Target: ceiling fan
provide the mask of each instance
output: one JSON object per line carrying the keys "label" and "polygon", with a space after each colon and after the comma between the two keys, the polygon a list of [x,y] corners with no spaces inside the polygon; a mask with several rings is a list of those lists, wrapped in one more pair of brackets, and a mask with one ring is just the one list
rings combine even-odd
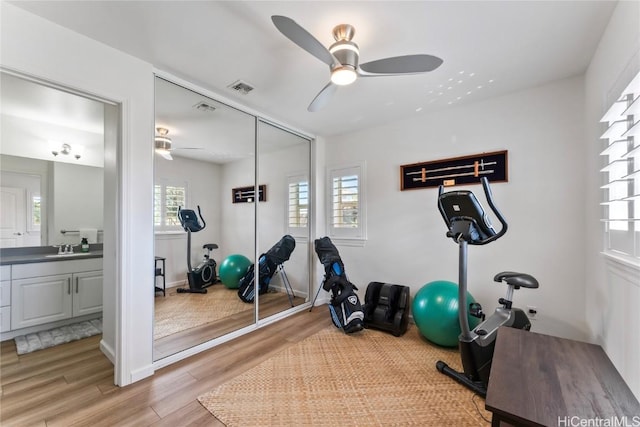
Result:
{"label": "ceiling fan", "polygon": [[333,35],[336,42],[327,49],[318,40],[292,19],[284,16],[276,15],[271,17],[274,24],[280,32],[300,47],[330,66],[331,80],[316,96],[308,107],[308,111],[314,112],[319,110],[326,105],[339,86],[351,84],[359,77],[368,77],[417,74],[435,70],[443,63],[442,59],[435,56],[424,54],[399,56],[386,58],[359,64],[359,49],[357,44],[351,41],[355,33],[354,27],[348,24],[337,25],[333,30]]}
{"label": "ceiling fan", "polygon": [[169,130],[161,127],[157,127],[156,130],[157,134],[154,139],[155,143],[155,151],[163,157],[168,160],[173,160],[171,155],[171,151],[178,150],[204,150],[200,147],[188,147],[172,148],[172,140],[168,136]]}

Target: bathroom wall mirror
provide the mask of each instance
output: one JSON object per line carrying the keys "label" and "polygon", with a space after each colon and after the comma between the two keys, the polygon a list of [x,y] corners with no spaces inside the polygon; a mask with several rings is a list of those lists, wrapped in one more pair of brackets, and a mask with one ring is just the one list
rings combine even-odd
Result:
{"label": "bathroom wall mirror", "polygon": [[96,242],[101,242],[103,225],[104,103],[13,75],[3,71],[0,75],[0,86],[2,103],[0,132],[1,204],[3,208],[0,227],[0,247],[27,247],[63,244],[80,244],[78,229],[91,229],[96,231]]}
{"label": "bathroom wall mirror", "polygon": [[[258,124],[258,184],[263,185],[268,189],[267,201],[259,203],[257,211],[258,253],[265,253],[270,262],[277,265],[265,293],[259,295],[259,317],[264,318],[301,304],[309,300],[309,258],[310,254],[309,237],[310,189],[309,181],[310,171],[310,140],[270,123],[260,120]],[[286,246],[286,239],[296,243],[292,252]],[[282,242],[283,236],[289,236]],[[277,246],[281,241],[283,247]]]}

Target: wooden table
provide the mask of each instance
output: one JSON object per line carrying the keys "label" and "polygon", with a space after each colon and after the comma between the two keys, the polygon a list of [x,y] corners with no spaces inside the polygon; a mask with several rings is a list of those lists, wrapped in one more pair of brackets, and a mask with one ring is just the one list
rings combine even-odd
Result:
{"label": "wooden table", "polygon": [[[485,404],[485,408],[493,413],[492,426],[510,425],[536,426],[613,425],[640,426],[640,404],[600,346],[501,326],[498,332]],[[604,418],[622,420],[623,424],[605,424]],[[601,424],[587,424],[588,420],[600,420]]]}

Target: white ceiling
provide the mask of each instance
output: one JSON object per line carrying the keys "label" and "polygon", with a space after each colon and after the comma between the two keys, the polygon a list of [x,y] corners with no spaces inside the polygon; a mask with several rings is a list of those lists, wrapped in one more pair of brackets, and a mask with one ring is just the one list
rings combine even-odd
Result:
{"label": "white ceiling", "polygon": [[[30,81],[5,73],[0,73],[0,140],[2,141],[0,153],[9,155],[98,167],[104,167],[104,105],[100,102]],[[52,154],[53,145],[59,148],[65,143],[71,145],[71,153],[68,155],[58,154],[55,158]],[[75,154],[80,154],[80,158],[76,159]]]}
{"label": "white ceiling", "polygon": [[[149,62],[157,68],[236,101],[301,130],[323,136],[336,135],[427,112],[497,96],[584,72],[615,6],[613,1],[357,1],[353,2],[321,1],[139,1],[135,2],[113,1],[19,1],[12,4]],[[285,15],[293,19],[328,47],[332,42],[331,30],[336,24],[349,23],[356,27],[354,41],[360,46],[360,63],[391,56],[425,53],[441,57],[445,63],[433,72],[420,75],[360,79],[351,86],[340,88],[326,108],[316,113],[307,112],[307,106],[329,79],[328,66],[289,41],[273,25],[270,18],[273,14]],[[256,89],[247,95],[239,94],[226,87],[238,79],[251,83]]]}

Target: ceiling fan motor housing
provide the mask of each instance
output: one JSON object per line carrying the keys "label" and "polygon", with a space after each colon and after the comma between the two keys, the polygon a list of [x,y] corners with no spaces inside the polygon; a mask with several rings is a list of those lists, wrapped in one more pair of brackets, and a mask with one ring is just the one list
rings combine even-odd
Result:
{"label": "ceiling fan motor housing", "polygon": [[340,63],[343,67],[347,67],[356,70],[358,66],[359,53],[359,49],[357,44],[351,41],[355,33],[355,28],[348,24],[343,24],[336,26],[333,30],[333,36],[336,42],[330,46],[329,50]]}
{"label": "ceiling fan motor housing", "polygon": [[339,41],[330,46],[329,50],[338,60],[342,66],[351,68],[354,70],[356,70],[358,66],[359,52],[357,44],[349,41]]}

